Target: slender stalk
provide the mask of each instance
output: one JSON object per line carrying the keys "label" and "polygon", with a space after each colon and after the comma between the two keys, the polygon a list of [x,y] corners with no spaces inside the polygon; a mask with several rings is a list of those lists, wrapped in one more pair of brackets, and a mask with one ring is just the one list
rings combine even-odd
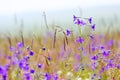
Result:
{"label": "slender stalk", "polygon": [[46,13],[44,11],[43,13],[45,24],[47,29],[49,29],[47,22]]}
{"label": "slender stalk", "polygon": [[53,48],[55,48],[56,40],[57,29],[55,29],[54,36]]}
{"label": "slender stalk", "polygon": [[64,49],[66,52],[66,41],[64,37]]}
{"label": "slender stalk", "polygon": [[7,37],[9,43],[10,49],[12,45],[11,38],[10,37]]}
{"label": "slender stalk", "polygon": [[21,30],[21,37],[23,46],[24,48],[24,41],[23,32]]}

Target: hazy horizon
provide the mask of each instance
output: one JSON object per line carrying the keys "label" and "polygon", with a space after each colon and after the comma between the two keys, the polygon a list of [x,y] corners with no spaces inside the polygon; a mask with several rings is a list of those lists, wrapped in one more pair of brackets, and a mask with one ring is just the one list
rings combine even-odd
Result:
{"label": "hazy horizon", "polygon": [[[62,4],[58,6],[58,10],[57,8],[52,8],[56,5],[52,6],[48,5],[49,9],[44,9],[47,8],[44,4],[43,6],[44,8],[43,10],[41,9],[37,9],[35,6],[35,9],[30,7],[27,11],[27,8],[25,7],[22,12],[22,8],[14,8],[17,10],[12,10],[10,11],[14,11],[9,13],[10,10],[9,9],[7,13],[7,9],[6,7],[4,11],[1,7],[0,10],[1,10],[0,17],[0,24],[1,30],[0,28],[0,33],[4,33],[8,31],[15,33],[20,29],[21,23],[22,21],[24,25],[24,30],[26,31],[30,31],[37,28],[42,29],[45,27],[44,19],[43,16],[43,12],[45,11],[47,18],[48,25],[53,24],[59,25],[65,28],[72,27],[74,26],[72,20],[73,22],[72,16],[75,15],[83,17],[93,17],[94,19],[94,24],[95,22],[98,28],[98,29],[105,24],[101,24],[102,20],[105,22],[106,26],[107,26],[112,23],[116,25],[117,24],[118,26],[120,19],[119,21],[120,15],[120,8],[119,3],[113,3],[112,5],[112,2],[107,4],[107,1],[104,2],[106,3],[102,3],[101,1],[100,5],[97,1],[95,5],[95,2],[96,1],[92,0],[94,3],[93,2],[90,6],[90,3],[86,3],[86,4],[82,5],[79,6],[78,2],[75,7],[75,3],[72,8],[71,4],[72,6],[72,3],[67,4],[66,7],[63,3],[64,7],[60,8],[61,5],[62,7]],[[11,10],[13,6],[14,7],[13,5],[11,8]],[[85,1],[83,2],[84,4],[85,2]],[[116,19],[117,21],[117,22],[115,21]],[[88,6],[85,6],[87,5],[88,4]],[[39,5],[38,8],[40,7]]]}

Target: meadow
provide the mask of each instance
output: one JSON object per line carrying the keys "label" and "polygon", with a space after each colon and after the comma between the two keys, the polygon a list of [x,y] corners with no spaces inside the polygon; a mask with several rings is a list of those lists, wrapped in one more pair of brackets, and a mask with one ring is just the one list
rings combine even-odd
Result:
{"label": "meadow", "polygon": [[79,33],[75,34],[73,33],[76,31],[73,31],[68,28],[69,29],[63,29],[61,26],[57,25],[53,25],[55,26],[51,28],[46,24],[46,31],[44,36],[40,34],[37,34],[26,36],[23,35],[23,31],[18,31],[19,34],[16,36],[10,36],[10,34],[4,35],[4,37],[0,37],[0,80],[120,80],[120,40],[119,36],[120,34],[120,30],[111,31],[110,27],[103,35],[95,31],[97,26],[93,22],[92,23],[93,19],[92,17],[88,18],[82,18],[78,16],[73,15],[73,22]]}

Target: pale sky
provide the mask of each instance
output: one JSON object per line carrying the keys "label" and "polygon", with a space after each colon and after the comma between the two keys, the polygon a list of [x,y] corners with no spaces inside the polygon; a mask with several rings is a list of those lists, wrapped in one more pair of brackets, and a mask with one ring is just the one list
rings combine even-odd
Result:
{"label": "pale sky", "polygon": [[81,8],[88,7],[96,6],[109,5],[113,5],[120,4],[120,0],[0,0],[0,14],[11,14],[18,13],[26,11],[31,11],[38,10],[36,11],[41,10],[45,11],[48,10],[53,10],[66,8],[83,7]]}

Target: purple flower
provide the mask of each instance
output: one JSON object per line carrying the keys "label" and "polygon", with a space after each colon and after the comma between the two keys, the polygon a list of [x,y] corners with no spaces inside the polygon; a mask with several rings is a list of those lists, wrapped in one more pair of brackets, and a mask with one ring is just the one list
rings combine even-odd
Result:
{"label": "purple flower", "polygon": [[92,23],[92,17],[90,17],[89,19],[88,17],[88,21],[91,25]]}
{"label": "purple flower", "polygon": [[2,76],[3,80],[7,80],[7,75],[5,74],[3,75]]}
{"label": "purple flower", "polygon": [[32,56],[34,55],[34,52],[32,51],[30,51],[29,55]]}
{"label": "purple flower", "polygon": [[98,56],[96,55],[91,58],[93,60],[98,60]]}
{"label": "purple flower", "polygon": [[47,49],[43,47],[42,50],[45,51]]}
{"label": "purple flower", "polygon": [[92,26],[91,24],[91,29],[94,30],[95,30],[95,24],[93,24]]}
{"label": "purple flower", "polygon": [[20,49],[21,48],[23,47],[23,43],[22,42],[18,42],[17,45]]}
{"label": "purple flower", "polygon": [[74,14],[73,17],[73,23],[77,18]]}
{"label": "purple flower", "polygon": [[66,35],[69,36],[71,33],[71,31],[67,29],[66,31]]}
{"label": "purple flower", "polygon": [[30,73],[34,74],[36,72],[34,71],[36,70],[32,69],[31,68]]}
{"label": "purple flower", "polygon": [[42,68],[42,64],[38,64],[38,68]]}
{"label": "purple flower", "polygon": [[96,51],[95,50],[95,47],[92,47],[92,52]]}
{"label": "purple flower", "polygon": [[104,51],[103,54],[105,56],[109,56],[110,52],[111,51]]}
{"label": "purple flower", "polygon": [[74,23],[81,26],[84,26],[86,23],[82,20],[76,19],[78,20]]}
{"label": "purple flower", "polygon": [[90,39],[94,39],[94,35],[89,35]]}
{"label": "purple flower", "polygon": [[54,80],[58,80],[58,75],[57,73],[54,77]]}
{"label": "purple flower", "polygon": [[76,42],[81,43],[83,43],[84,39],[83,38],[79,36],[76,41]]}
{"label": "purple flower", "polygon": [[118,70],[119,68],[120,70],[120,64],[119,64],[116,66]]}
{"label": "purple flower", "polygon": [[46,58],[50,61],[52,59],[49,57]]}
{"label": "purple flower", "polygon": [[51,80],[51,78],[50,74],[46,73],[45,74],[44,76],[45,80]]}
{"label": "purple flower", "polygon": [[116,65],[113,64],[113,60],[109,60],[108,65],[107,63],[107,67],[112,68]]}

